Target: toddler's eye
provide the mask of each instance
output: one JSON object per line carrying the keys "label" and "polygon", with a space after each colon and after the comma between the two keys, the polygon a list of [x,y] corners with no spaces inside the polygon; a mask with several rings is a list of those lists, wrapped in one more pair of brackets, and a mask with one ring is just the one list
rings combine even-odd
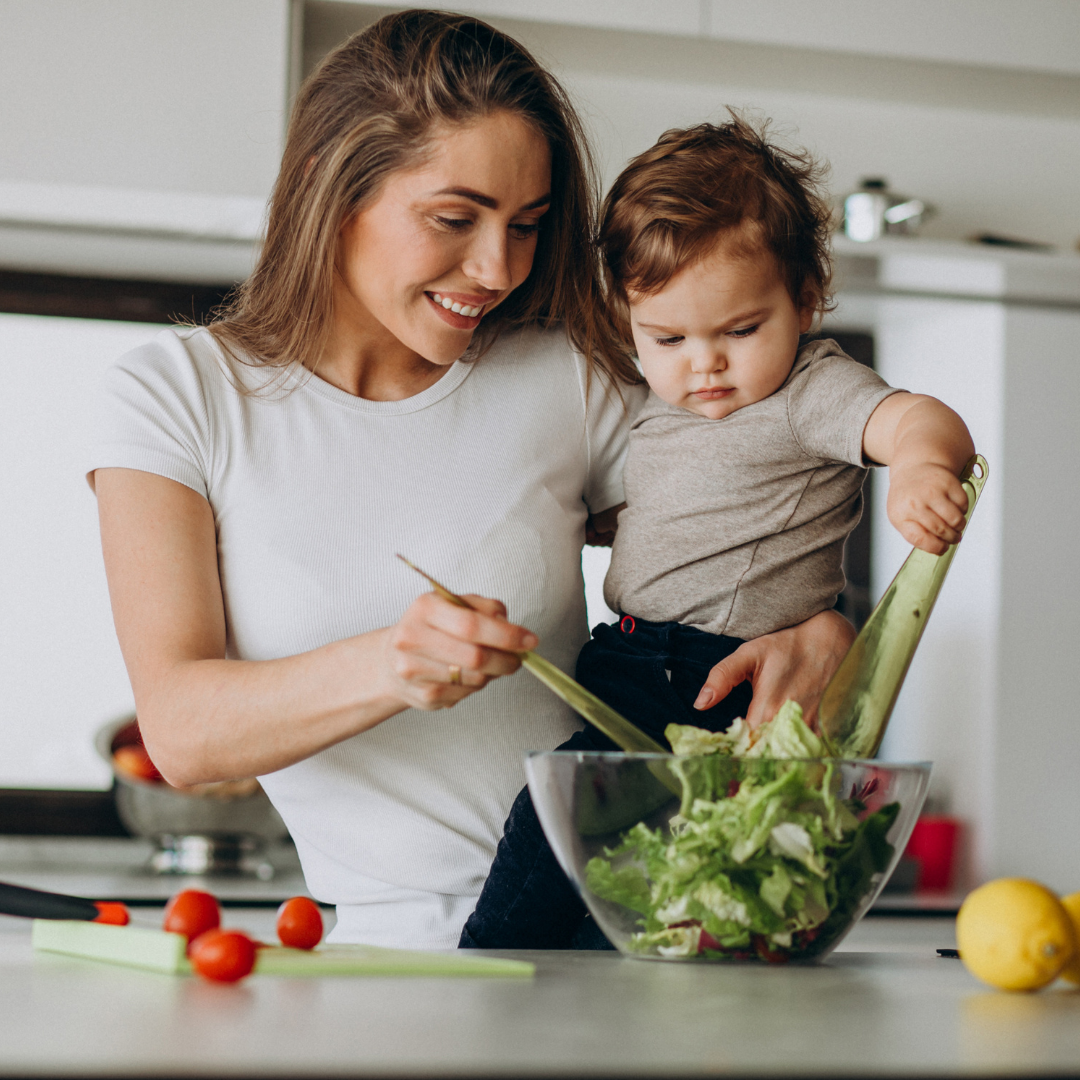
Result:
{"label": "toddler's eye", "polygon": [[758,330],[760,324],[756,324],[749,327],[736,329],[728,332],[728,335],[736,338],[744,338],[750,336]]}
{"label": "toddler's eye", "polygon": [[670,347],[678,345],[684,341],[684,336],[670,336],[672,337],[658,338],[654,339],[657,345],[664,347]]}

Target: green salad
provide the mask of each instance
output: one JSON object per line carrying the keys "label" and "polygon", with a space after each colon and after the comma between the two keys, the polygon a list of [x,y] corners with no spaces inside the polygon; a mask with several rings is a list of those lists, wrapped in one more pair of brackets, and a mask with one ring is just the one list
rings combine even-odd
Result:
{"label": "green salad", "polygon": [[842,798],[839,762],[827,759],[820,739],[804,722],[799,704],[789,700],[753,740],[745,721],[738,720],[723,734],[673,723],[665,731],[677,759],[669,765],[681,783],[681,808],[665,827],[653,829],[641,822],[624,832],[619,843],[587,863],[586,884],[595,895],[639,912],[641,930],[630,939],[634,950],[673,957],[760,957],[774,962],[823,951],[848,925],[855,909],[869,891],[873,876],[886,870],[894,851],[885,837],[900,808],[895,802],[868,814],[863,791]]}

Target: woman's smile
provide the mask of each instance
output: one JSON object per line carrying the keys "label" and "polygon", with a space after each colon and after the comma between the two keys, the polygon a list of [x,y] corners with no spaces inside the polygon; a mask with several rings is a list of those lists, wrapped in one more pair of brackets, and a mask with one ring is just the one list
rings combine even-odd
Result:
{"label": "woman's smile", "polygon": [[471,330],[478,326],[486,305],[497,299],[497,297],[485,298],[469,294],[434,291],[426,291],[425,295],[432,305],[438,317],[455,328]]}

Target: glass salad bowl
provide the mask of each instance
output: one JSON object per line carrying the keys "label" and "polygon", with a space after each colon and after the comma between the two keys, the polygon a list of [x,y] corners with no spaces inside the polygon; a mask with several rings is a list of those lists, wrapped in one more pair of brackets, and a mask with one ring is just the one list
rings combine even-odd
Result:
{"label": "glass salad bowl", "polygon": [[926,797],[930,763],[895,764],[864,760],[603,753],[547,752],[530,754],[526,761],[529,790],[543,828],[556,856],[602,930],[621,953],[636,957],[677,961],[820,960],[830,953],[869,908],[898,862]]}

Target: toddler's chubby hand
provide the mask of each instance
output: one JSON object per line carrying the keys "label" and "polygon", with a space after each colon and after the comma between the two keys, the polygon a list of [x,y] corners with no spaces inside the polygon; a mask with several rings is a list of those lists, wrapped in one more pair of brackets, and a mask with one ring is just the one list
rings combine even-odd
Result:
{"label": "toddler's chubby hand", "polygon": [[958,478],[943,465],[921,462],[903,465],[896,463],[890,469],[890,482],[887,503],[888,518],[905,539],[916,547],[938,556],[960,540],[968,503],[967,494]]}

